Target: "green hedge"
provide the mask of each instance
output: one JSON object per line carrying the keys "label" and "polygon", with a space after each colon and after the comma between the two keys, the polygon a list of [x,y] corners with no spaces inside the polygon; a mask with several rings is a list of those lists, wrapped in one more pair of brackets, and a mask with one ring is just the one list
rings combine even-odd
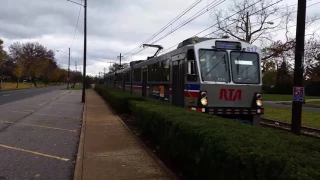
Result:
{"label": "green hedge", "polygon": [[[148,102],[144,102],[142,98],[130,95],[121,91],[109,89],[102,86],[96,86],[95,89],[105,100],[119,112],[132,112],[136,118],[142,130],[153,138],[160,146],[162,151],[166,153],[166,157],[178,163],[183,172],[184,179],[275,179],[320,179],[320,144],[319,140],[305,137],[299,137],[287,132],[246,125],[238,122],[223,119],[219,117],[192,111],[189,111],[184,108],[169,106]],[[139,101],[130,101],[135,99]]]}
{"label": "green hedge", "polygon": [[107,86],[100,85],[96,85],[94,89],[97,93],[101,96],[114,108],[116,112],[121,113],[128,113],[130,112],[129,105],[129,100],[141,101],[145,100],[141,97],[134,96],[129,93],[126,93],[122,91],[109,88],[105,87]]}
{"label": "green hedge", "polygon": [[154,136],[160,144],[160,147],[167,153],[167,157],[178,161],[181,167],[184,171],[183,173],[186,179],[289,179],[320,179],[320,145],[319,140],[302,137],[298,137],[289,133],[258,127],[249,126],[238,122],[226,120],[218,117],[191,111],[188,111],[183,108],[168,106],[147,102],[130,101],[130,107],[144,131]]}

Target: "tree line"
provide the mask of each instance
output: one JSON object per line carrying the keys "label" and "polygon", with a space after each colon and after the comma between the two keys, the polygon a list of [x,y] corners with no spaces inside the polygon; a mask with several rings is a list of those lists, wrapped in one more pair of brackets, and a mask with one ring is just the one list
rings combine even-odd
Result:
{"label": "tree line", "polygon": [[[24,81],[32,82],[34,86],[37,86],[37,82],[42,82],[46,85],[50,83],[62,83],[67,81],[67,69],[60,68],[55,57],[55,53],[53,50],[49,49],[37,42],[29,42],[23,43],[19,42],[15,42],[8,47],[8,52],[4,50],[3,42],[0,38],[0,75],[1,81],[17,82],[17,89],[19,85],[19,82]],[[70,82],[74,84],[82,81],[82,73],[80,72],[70,71]]]}

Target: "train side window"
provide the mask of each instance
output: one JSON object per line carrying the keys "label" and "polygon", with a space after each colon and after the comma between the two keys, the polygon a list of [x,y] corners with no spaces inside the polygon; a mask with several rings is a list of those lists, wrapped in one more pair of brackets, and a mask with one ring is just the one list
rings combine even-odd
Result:
{"label": "train side window", "polygon": [[168,60],[165,60],[161,62],[162,64],[163,70],[162,77],[162,81],[166,82],[170,81],[170,59],[166,59]]}
{"label": "train side window", "polygon": [[196,74],[196,73],[195,69],[196,71],[195,66],[195,61],[193,60],[189,60],[187,61],[188,65],[187,63],[188,72],[187,70],[188,74]]}
{"label": "train side window", "polygon": [[193,49],[189,49],[187,53],[187,72],[186,77],[187,75],[187,81],[192,82],[197,81],[196,64],[194,51]]}
{"label": "train side window", "polygon": [[153,66],[152,65],[148,65],[148,82],[149,82],[154,80],[153,75],[154,74],[153,70]]}
{"label": "train side window", "polygon": [[134,69],[133,80],[133,81],[137,82],[141,82],[141,68],[136,68],[138,69]]}

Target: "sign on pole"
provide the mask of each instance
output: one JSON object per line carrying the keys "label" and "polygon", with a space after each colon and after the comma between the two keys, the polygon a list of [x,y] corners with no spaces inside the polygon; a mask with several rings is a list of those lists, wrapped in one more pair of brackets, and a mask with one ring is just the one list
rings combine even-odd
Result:
{"label": "sign on pole", "polygon": [[305,95],[304,91],[304,87],[293,87],[293,101],[303,102],[304,100],[304,93]]}

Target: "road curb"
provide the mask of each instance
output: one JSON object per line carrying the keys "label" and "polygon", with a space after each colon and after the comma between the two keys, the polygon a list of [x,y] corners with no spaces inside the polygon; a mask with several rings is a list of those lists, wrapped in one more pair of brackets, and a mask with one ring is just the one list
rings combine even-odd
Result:
{"label": "road curb", "polygon": [[79,140],[78,150],[76,159],[76,163],[74,173],[74,180],[82,180],[83,168],[83,162],[84,148],[85,132],[85,128],[86,118],[85,118],[87,106],[86,100],[83,107],[82,125],[81,128],[81,132]]}

